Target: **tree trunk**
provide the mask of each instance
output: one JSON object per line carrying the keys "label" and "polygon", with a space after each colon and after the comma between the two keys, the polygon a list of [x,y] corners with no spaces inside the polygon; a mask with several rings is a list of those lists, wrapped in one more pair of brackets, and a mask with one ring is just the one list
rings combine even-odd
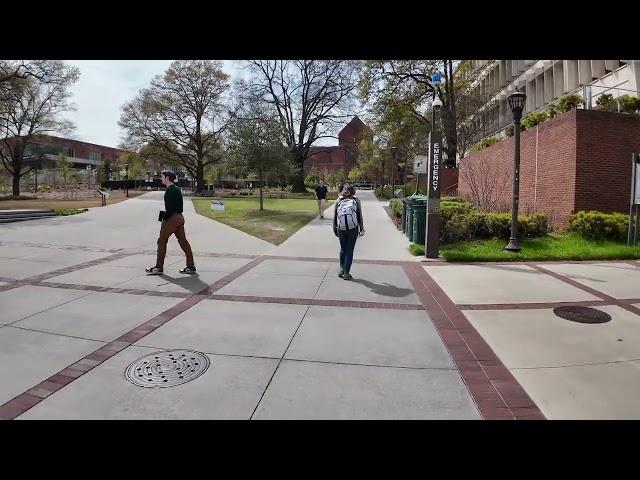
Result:
{"label": "tree trunk", "polygon": [[20,174],[19,170],[15,169],[17,170],[13,173],[13,196],[19,196],[20,194]]}
{"label": "tree trunk", "polygon": [[264,211],[263,204],[263,173],[261,168],[259,171],[259,180],[260,184],[259,188],[260,204],[260,211]]}
{"label": "tree trunk", "polygon": [[203,164],[200,160],[197,165],[196,178],[196,193],[200,193],[203,191],[204,185],[204,166]]}
{"label": "tree trunk", "polygon": [[306,187],[304,183],[304,172],[303,168],[305,159],[300,157],[296,157],[294,164],[295,168],[295,172],[292,178],[292,193],[306,193]]}

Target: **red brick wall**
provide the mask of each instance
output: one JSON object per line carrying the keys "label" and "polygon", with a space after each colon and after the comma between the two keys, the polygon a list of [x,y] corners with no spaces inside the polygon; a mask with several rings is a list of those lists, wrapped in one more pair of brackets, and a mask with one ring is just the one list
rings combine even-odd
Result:
{"label": "red brick wall", "polygon": [[[557,228],[563,228],[574,207],[575,191],[576,150],[575,148],[576,116],[574,111],[549,120],[536,127],[521,133],[520,200],[520,213],[539,211],[546,212],[552,225]],[[468,198],[473,198],[470,177],[476,178],[476,182],[481,184],[480,190],[494,189],[495,209],[501,211],[510,211],[513,189],[513,172],[514,138],[511,137],[462,159],[459,165],[460,169],[458,191],[459,195]]]}
{"label": "red brick wall", "polygon": [[452,195],[456,195],[458,187],[458,169],[452,168],[445,168],[440,170],[440,174],[441,194],[443,196]]}
{"label": "red brick wall", "polygon": [[312,155],[305,161],[304,169],[305,173],[313,167],[321,174],[325,169],[329,172],[340,170],[344,171],[346,175],[351,167],[347,160],[346,149],[342,146],[335,146],[333,147],[312,147],[311,150]]}
{"label": "red brick wall", "polygon": [[576,210],[598,210],[606,212],[618,211],[628,214],[631,189],[631,157],[633,152],[640,152],[640,117],[614,113],[578,110],[578,140],[577,145],[578,157],[581,161],[577,171]]}
{"label": "red brick wall", "polygon": [[[570,215],[579,210],[591,210],[628,212],[630,195],[631,153],[640,150],[640,117],[588,110],[573,110],[522,133],[521,140],[520,213],[538,211],[548,213],[553,228],[562,229],[567,228]],[[514,138],[509,138],[492,146],[472,154],[461,160],[458,192],[462,196],[471,198],[471,187],[466,172],[482,170],[478,167],[484,164],[497,183],[507,180],[506,188],[500,189],[498,209],[506,211],[510,210],[512,191]]]}

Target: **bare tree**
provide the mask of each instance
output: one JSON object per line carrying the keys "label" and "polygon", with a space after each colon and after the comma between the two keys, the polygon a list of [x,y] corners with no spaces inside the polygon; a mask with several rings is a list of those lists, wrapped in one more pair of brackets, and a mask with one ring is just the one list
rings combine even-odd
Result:
{"label": "bare tree", "polygon": [[0,60],[0,102],[6,101],[6,96],[12,89],[20,86],[28,79],[35,79],[41,81],[46,81],[51,77],[56,75],[57,70],[54,63],[44,60],[35,60],[31,61],[21,60]]}
{"label": "bare tree", "polygon": [[60,114],[74,109],[69,100],[70,94],[69,87],[79,79],[79,70],[75,67],[70,67],[59,61],[45,61],[41,64],[40,76],[32,75],[5,91],[0,112],[0,157],[3,166],[13,177],[13,196],[20,195],[20,178],[32,171],[46,154],[53,152],[41,147],[37,143],[38,136],[54,133],[67,134],[73,129],[73,124],[68,120],[61,118]]}
{"label": "bare tree", "polygon": [[220,142],[223,133],[227,128],[232,114],[227,108],[224,95],[229,87],[229,76],[222,71],[222,61],[196,60],[198,61],[174,61],[163,76],[158,76],[151,82],[151,86],[142,90],[134,100],[124,105],[119,124],[127,133],[126,145],[140,147],[149,143],[160,148],[171,158],[186,169],[196,181],[196,191],[201,192],[204,186],[204,170],[207,165],[217,162],[221,156]]}
{"label": "bare tree", "polygon": [[337,127],[344,124],[346,120],[352,116],[354,109],[354,94],[357,87],[359,62],[343,60],[256,60],[247,62],[252,76],[249,82],[250,90],[263,101],[272,106],[277,115],[285,135],[285,141],[290,151],[294,167],[293,192],[305,192],[303,167],[305,162],[311,155],[310,150],[313,143],[322,138],[335,138]]}
{"label": "bare tree", "polygon": [[471,201],[479,208],[486,211],[495,211],[499,210],[502,204],[502,200],[510,184],[510,179],[506,169],[499,168],[488,158],[481,156],[474,158],[469,158],[460,162],[459,167],[459,175],[468,185],[471,195]]}

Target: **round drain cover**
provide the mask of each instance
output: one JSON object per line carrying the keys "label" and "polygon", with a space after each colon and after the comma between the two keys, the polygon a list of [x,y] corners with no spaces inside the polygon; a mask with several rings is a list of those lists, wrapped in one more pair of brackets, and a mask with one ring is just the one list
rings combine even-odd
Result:
{"label": "round drain cover", "polygon": [[605,323],[610,321],[611,317],[606,313],[593,308],[577,306],[563,306],[561,307],[557,307],[553,309],[554,314],[564,319],[579,323],[596,324]]}
{"label": "round drain cover", "polygon": [[140,358],[129,365],[125,371],[125,378],[135,385],[148,388],[160,388],[176,386],[189,382],[203,374],[209,367],[210,361],[208,356],[199,352],[188,350],[169,350],[152,353]]}

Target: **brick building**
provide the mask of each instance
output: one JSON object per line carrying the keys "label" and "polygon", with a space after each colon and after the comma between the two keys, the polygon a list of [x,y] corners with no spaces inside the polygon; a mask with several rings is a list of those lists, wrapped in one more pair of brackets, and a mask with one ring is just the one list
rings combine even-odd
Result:
{"label": "brick building", "polygon": [[37,167],[30,174],[23,177],[21,181],[24,186],[39,184],[59,184],[64,180],[57,168],[60,155],[64,155],[72,164],[72,168],[80,172],[83,183],[97,182],[97,169],[108,160],[115,166],[117,158],[126,151],[124,150],[71,139],[47,135],[37,135],[29,143],[25,151],[25,165]]}
{"label": "brick building", "polygon": [[361,140],[367,137],[372,137],[373,133],[371,129],[356,115],[340,132],[338,136],[339,143],[338,146],[321,147],[311,147],[309,157],[305,162],[304,169],[305,173],[313,167],[319,172],[323,172],[325,169],[329,172],[341,170],[346,175],[357,163],[358,152],[357,149],[357,143]]}
{"label": "brick building", "polygon": [[[631,182],[631,157],[633,152],[640,152],[640,117],[633,115],[578,109],[566,113],[523,132],[521,138],[520,213],[543,212],[548,214],[553,228],[566,229],[571,214],[580,210],[592,210],[629,213]],[[496,207],[507,212],[510,208],[512,195],[514,140],[512,137],[461,159],[459,166],[460,172],[458,190],[460,196],[473,197],[480,190],[492,189]]]}
{"label": "brick building", "polygon": [[119,155],[125,152],[124,150],[71,139],[45,135],[34,137],[28,148],[28,154],[33,156],[39,152],[46,152],[43,158],[53,161],[57,159],[59,154],[62,154],[78,168],[86,168],[87,165],[96,166],[103,164],[106,159],[113,161],[117,159]]}

